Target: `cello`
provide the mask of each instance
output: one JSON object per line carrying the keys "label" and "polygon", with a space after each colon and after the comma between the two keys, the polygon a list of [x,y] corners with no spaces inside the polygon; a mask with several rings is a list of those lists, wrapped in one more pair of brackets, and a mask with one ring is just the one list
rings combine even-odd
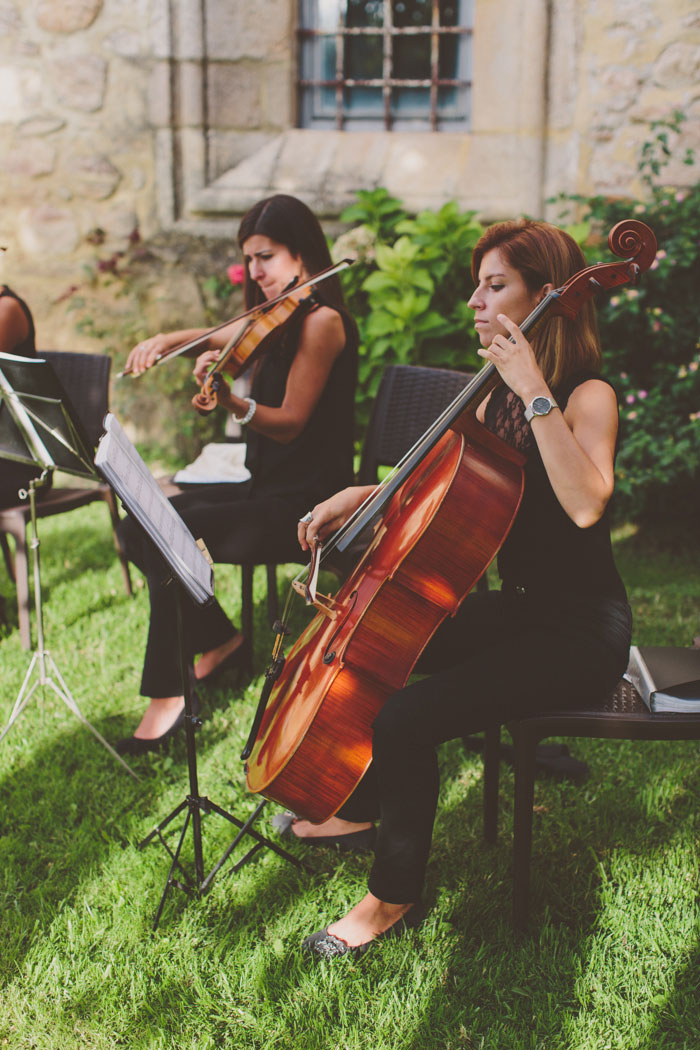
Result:
{"label": "cello", "polygon": [[[244,756],[248,788],[314,822],[320,824],[335,813],[354,790],[371,762],[372,724],[385,701],[406,682],[420,654],[442,621],[456,611],[498,552],[517,514],[524,486],[524,457],[478,422],[475,409],[501,380],[494,365],[488,362],[440,416],[392,474],[333,538],[324,552],[346,550],[371,526],[374,534],[360,560],[333,597],[316,595],[314,585],[298,586],[319,611],[285,658],[281,653],[281,629]],[[586,267],[544,298],[519,327],[526,336],[550,314],[573,318],[596,291],[635,282],[656,256],[656,240],[651,230],[638,220],[625,220],[611,230],[607,245],[623,262]],[[319,566],[312,561],[311,578]]]}

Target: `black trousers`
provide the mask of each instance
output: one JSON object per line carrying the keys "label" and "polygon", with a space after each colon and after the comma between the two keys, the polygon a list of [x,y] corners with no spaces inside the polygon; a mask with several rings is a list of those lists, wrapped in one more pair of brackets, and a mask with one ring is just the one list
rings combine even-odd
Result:
{"label": "black trousers", "polygon": [[[196,539],[203,539],[214,562],[236,564],[251,562],[255,564],[301,560],[301,552],[296,539],[296,524],[301,512],[296,504],[279,497],[253,494],[249,483],[198,486],[173,497],[171,501]],[[120,525],[119,535],[127,556],[146,575],[150,600],[150,620],[141,686],[141,694],[152,699],[177,695],[182,691],[176,637],[176,603],[170,587],[165,585],[166,571],[160,555],[135,521],[127,518]],[[216,600],[204,608],[185,597],[183,601],[184,632],[188,658],[214,648],[230,639],[237,630]]]}
{"label": "black trousers", "polygon": [[549,598],[501,592],[469,595],[456,617],[441,626],[415,670],[430,674],[391,695],[373,724],[373,761],[359,786],[337,815],[352,821],[381,820],[368,887],[377,898],[392,903],[413,903],[421,897],[439,791],[437,744],[537,711],[563,709],[611,692],[627,667],[632,615],[626,602],[579,597]]}

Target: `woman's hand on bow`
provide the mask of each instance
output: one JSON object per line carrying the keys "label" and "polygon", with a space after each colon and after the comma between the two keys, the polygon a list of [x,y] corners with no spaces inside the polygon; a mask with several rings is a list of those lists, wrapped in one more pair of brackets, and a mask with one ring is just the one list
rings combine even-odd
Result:
{"label": "woman's hand on bow", "polygon": [[135,374],[139,374],[151,367],[175,344],[172,340],[170,335],[159,333],[140,342],[134,346],[129,355],[125,367],[125,371],[129,371]]}

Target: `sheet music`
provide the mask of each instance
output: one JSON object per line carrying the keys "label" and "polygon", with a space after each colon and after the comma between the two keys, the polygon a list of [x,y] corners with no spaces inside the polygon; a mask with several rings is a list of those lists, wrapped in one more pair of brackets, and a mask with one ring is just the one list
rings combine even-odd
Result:
{"label": "sheet music", "polygon": [[173,573],[198,603],[203,604],[213,597],[213,576],[211,567],[182,519],[162,491],[114,415],[110,413],[105,418],[105,433],[100,440],[95,458],[95,465],[102,475],[113,487],[132,516],[140,523],[157,546]]}

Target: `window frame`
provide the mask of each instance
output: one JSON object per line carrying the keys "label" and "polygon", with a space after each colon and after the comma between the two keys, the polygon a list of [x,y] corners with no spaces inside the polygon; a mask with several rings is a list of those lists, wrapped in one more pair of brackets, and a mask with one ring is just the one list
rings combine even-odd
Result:
{"label": "window frame", "polygon": [[[456,38],[458,42],[457,70],[467,73],[471,64],[469,50],[473,36],[474,13],[472,0],[454,0],[464,6],[462,17],[465,24],[447,27],[440,24],[440,0],[431,0],[431,23],[418,26],[395,26],[393,20],[392,0],[382,0],[383,18],[381,26],[350,27],[337,24],[334,29],[303,25],[304,8],[315,0],[296,0],[297,69],[297,127],[312,130],[333,130],[353,131],[382,130],[467,131],[470,127],[472,77],[443,78],[439,76],[440,39]],[[430,78],[399,78],[392,76],[393,40],[412,36],[430,36]],[[382,42],[382,77],[363,80],[343,76],[346,38],[378,37]],[[334,79],[327,79],[301,76],[306,45],[330,37],[335,41],[336,64]],[[383,117],[353,117],[345,102],[345,89],[359,87],[378,88],[382,91]],[[398,88],[429,88],[429,111],[425,117],[401,117],[392,112],[392,92]],[[335,117],[313,116],[308,99],[312,90],[331,87],[335,93]],[[455,118],[440,112],[439,93],[441,88],[463,89],[466,100],[463,113]],[[312,65],[316,65],[316,56],[312,54]]]}

